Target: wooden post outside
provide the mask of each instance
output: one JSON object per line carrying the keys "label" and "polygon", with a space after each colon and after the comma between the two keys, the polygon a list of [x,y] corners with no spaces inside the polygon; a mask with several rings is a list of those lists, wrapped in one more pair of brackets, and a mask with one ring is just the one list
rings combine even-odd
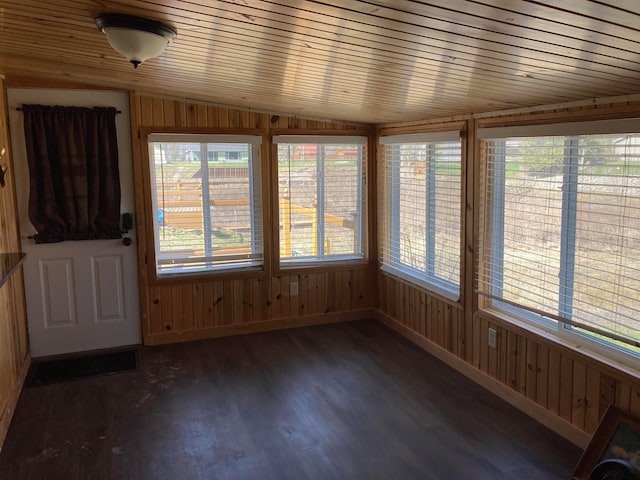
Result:
{"label": "wooden post outside", "polygon": [[317,256],[318,252],[318,220],[317,201],[313,204],[312,217],[312,256]]}
{"label": "wooden post outside", "polygon": [[281,253],[283,257],[292,257],[291,236],[291,210],[290,199],[288,189],[285,189],[284,193],[280,201],[280,209],[282,213],[282,230]]}

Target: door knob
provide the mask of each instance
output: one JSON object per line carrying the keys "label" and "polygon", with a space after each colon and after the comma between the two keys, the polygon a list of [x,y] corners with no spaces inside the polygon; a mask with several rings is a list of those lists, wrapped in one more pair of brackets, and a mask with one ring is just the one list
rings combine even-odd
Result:
{"label": "door knob", "polygon": [[122,240],[123,245],[128,246],[130,246],[133,242],[131,238],[129,237],[124,237]]}

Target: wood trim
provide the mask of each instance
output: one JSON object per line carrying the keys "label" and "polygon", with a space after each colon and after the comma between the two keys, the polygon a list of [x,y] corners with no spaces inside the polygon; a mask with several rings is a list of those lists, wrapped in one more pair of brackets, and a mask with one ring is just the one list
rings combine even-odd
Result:
{"label": "wood trim", "polygon": [[[377,164],[378,152],[377,137],[375,129],[371,128],[368,135],[365,181],[367,206],[366,207],[366,224],[363,232],[366,236],[366,252],[368,263],[373,272],[377,265],[378,255],[378,238],[377,234],[378,216],[377,188],[378,176]],[[374,289],[378,289],[377,282],[374,281]]]}
{"label": "wood trim", "polygon": [[465,139],[467,128],[468,130],[467,118],[451,120],[447,119],[433,120],[421,122],[414,122],[404,125],[400,124],[396,125],[378,125],[376,130],[377,138],[384,135],[393,135],[417,133],[434,133],[458,130],[461,132],[461,138]]}
{"label": "wood trim", "polygon": [[31,364],[31,358],[28,353],[19,372],[15,383],[12,390],[9,394],[4,409],[0,414],[0,451],[1,451],[8,432],[13,415],[25,381],[28,372]]}
{"label": "wood trim", "polygon": [[140,320],[143,344],[148,340],[150,334],[149,317],[150,313],[149,296],[146,291],[148,283],[147,254],[147,245],[145,223],[145,217],[140,212],[150,211],[145,194],[145,179],[141,141],[139,128],[142,118],[141,103],[134,93],[129,94],[131,132],[132,140],[132,171],[134,186],[135,223],[137,243],[137,249],[138,279]]}
{"label": "wood trim", "polygon": [[[269,200],[267,214],[268,212],[268,223],[263,226],[264,232],[264,238],[269,237],[271,247],[269,261],[274,275],[283,275],[289,272],[287,269],[282,269],[280,263],[280,227],[279,204],[279,192],[278,159],[277,153],[278,145],[272,142],[274,131],[287,131],[287,129],[270,129],[268,137],[268,161],[265,170],[269,177],[270,181],[266,192]],[[271,226],[268,232],[266,231],[269,225]],[[301,271],[296,269],[294,270],[297,272]]]}
{"label": "wood trim", "polygon": [[272,231],[277,230],[273,225],[279,225],[277,214],[274,210],[274,205],[277,205],[278,188],[277,177],[274,172],[277,167],[277,157],[272,155],[273,146],[272,141],[272,135],[269,126],[265,126],[264,130],[263,141],[260,146],[260,185],[262,225],[263,257],[263,262],[264,272],[267,277],[272,277],[276,268],[275,266],[277,262],[276,252],[279,252],[279,246],[275,237]]}
{"label": "wood trim", "polygon": [[332,323],[369,319],[373,318],[374,314],[373,309],[363,309],[306,316],[298,316],[274,320],[208,328],[182,333],[151,335],[145,345],[157,345],[198,340],[244,334],[248,334],[276,330]]}
{"label": "wood trim", "polygon": [[478,184],[478,164],[474,161],[477,157],[476,150],[477,145],[476,138],[476,124],[475,120],[468,120],[467,125],[466,145],[464,163],[465,186],[464,203],[465,214],[464,219],[464,249],[462,253],[462,261],[464,266],[461,289],[463,295],[462,300],[465,306],[463,323],[464,327],[465,348],[464,357],[468,363],[473,358],[473,314],[477,309],[477,296],[474,292],[474,288],[477,250],[475,246],[476,241],[477,223],[477,201],[479,189]]}
{"label": "wood trim", "polygon": [[512,389],[477,369],[465,361],[422,337],[397,321],[380,311],[375,309],[374,317],[387,326],[467,377],[471,380],[493,393],[536,420],[578,446],[584,448],[588,445],[591,436]]}
{"label": "wood trim", "polygon": [[279,257],[278,255],[274,261],[279,265],[274,271],[274,275],[289,275],[294,274],[317,273],[340,272],[356,270],[366,270],[371,269],[375,266],[372,261],[368,259],[357,260],[333,261],[324,263],[320,261],[316,264],[297,265],[287,265],[283,266],[279,261]]}
{"label": "wood trim", "polygon": [[5,84],[7,88],[34,88],[84,90],[124,91],[129,89],[102,85],[90,82],[81,82],[61,79],[59,78],[47,78],[40,76],[28,76],[16,74],[11,74],[7,76]]}
{"label": "wood trim", "polygon": [[321,128],[317,129],[301,128],[271,128],[269,132],[270,136],[287,135],[325,136],[364,136],[369,137],[372,128],[356,125],[349,125],[348,127],[339,129],[335,128]]}
{"label": "wood trim", "polygon": [[[2,298],[2,307],[0,313],[0,338],[2,345],[0,353],[0,449],[4,440],[30,364],[26,315],[26,303],[22,268],[18,268],[0,290],[0,298]],[[21,252],[21,240],[19,234],[17,215],[17,203],[15,191],[15,177],[8,123],[7,99],[4,80],[0,79],[0,146],[6,147],[7,151],[3,160],[8,166],[5,186],[0,191],[1,204],[0,209],[0,242],[3,252]]]}
{"label": "wood trim", "polygon": [[[199,282],[240,279],[268,278],[271,276],[268,272],[266,267],[267,259],[265,256],[265,267],[248,267],[236,269],[223,270],[214,270],[182,274],[170,274],[158,276],[155,270],[155,257],[149,270],[150,274],[150,278],[148,282],[149,286],[155,287],[168,286],[180,284],[191,284]],[[149,261],[153,260],[149,257]]]}
{"label": "wood trim", "polygon": [[474,114],[474,118],[479,119],[499,117],[523,115],[524,114],[529,115],[561,110],[567,111],[572,109],[577,110],[588,108],[597,108],[601,106],[608,107],[606,106],[635,103],[640,102],[640,94],[633,94],[631,95],[626,95],[610,97],[601,97],[570,102],[566,102],[554,104],[546,104],[534,106],[483,113]]}
{"label": "wood trim", "polygon": [[589,103],[579,107],[570,106],[566,107],[549,105],[540,107],[535,111],[514,113],[504,112],[498,112],[494,115],[484,115],[476,120],[477,128],[481,128],[524,125],[534,125],[556,123],[566,123],[578,121],[590,121],[637,117],[640,113],[640,101],[636,100],[632,102],[628,101],[619,103]]}
{"label": "wood trim", "polygon": [[153,126],[145,125],[140,127],[140,136],[139,141],[148,146],[148,135],[156,133],[183,134],[192,135],[238,135],[259,136],[263,137],[262,145],[265,143],[263,138],[269,135],[268,130],[264,128],[218,127],[179,127]]}
{"label": "wood trim", "polygon": [[378,132],[391,132],[402,131],[403,133],[420,132],[433,130],[437,131],[439,125],[475,120],[478,128],[513,125],[518,124],[530,124],[534,118],[541,123],[558,123],[580,120],[592,120],[622,118],[640,114],[640,94],[609,97],[600,97],[583,100],[553,104],[546,104],[529,107],[459,115],[402,122],[384,123],[376,125]]}

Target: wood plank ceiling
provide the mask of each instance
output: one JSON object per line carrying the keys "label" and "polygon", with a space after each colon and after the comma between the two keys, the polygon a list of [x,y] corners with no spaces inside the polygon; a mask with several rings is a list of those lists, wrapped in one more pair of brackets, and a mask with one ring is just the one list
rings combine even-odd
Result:
{"label": "wood plank ceiling", "polygon": [[[315,1],[209,0],[2,0],[0,7],[0,67],[10,84],[12,76],[43,78],[159,93],[255,109],[357,122],[380,123],[417,120],[592,98],[640,93],[640,0],[446,0],[417,1],[403,0],[319,0]],[[178,30],[178,39],[159,57],[146,62],[136,70],[109,46],[104,35],[96,29],[93,18],[98,13],[128,13],[168,22]]]}

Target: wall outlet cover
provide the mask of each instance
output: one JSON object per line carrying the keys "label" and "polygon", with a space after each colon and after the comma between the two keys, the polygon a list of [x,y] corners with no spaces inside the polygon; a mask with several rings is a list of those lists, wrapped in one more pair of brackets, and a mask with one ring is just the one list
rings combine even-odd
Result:
{"label": "wall outlet cover", "polygon": [[492,348],[496,348],[497,342],[497,330],[494,328],[489,328],[488,331],[488,346]]}

